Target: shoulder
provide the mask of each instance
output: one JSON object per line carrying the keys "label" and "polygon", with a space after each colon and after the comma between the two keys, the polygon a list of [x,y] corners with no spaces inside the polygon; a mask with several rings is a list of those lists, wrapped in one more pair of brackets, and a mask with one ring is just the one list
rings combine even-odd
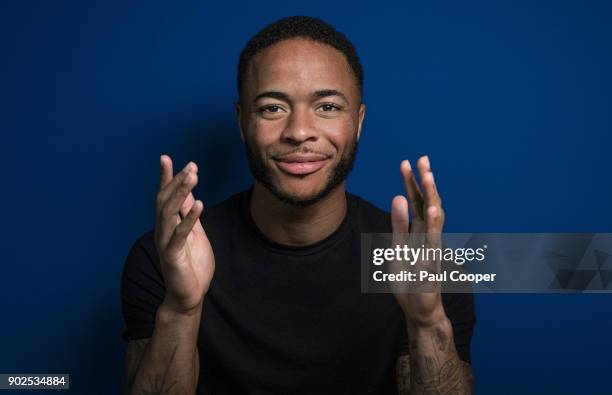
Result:
{"label": "shoulder", "polygon": [[351,215],[354,226],[362,233],[391,233],[391,221],[389,212],[381,209],[362,197],[348,193],[347,192],[347,197]]}

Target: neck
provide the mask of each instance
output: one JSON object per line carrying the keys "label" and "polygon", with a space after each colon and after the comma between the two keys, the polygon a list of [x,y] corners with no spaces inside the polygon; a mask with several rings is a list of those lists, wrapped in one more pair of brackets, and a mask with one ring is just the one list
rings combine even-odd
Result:
{"label": "neck", "polygon": [[282,202],[277,198],[266,188],[257,181],[253,189],[250,202],[250,209],[253,220],[257,226],[268,239],[280,244],[294,246],[309,245],[317,242],[332,234],[341,224],[346,214],[347,204],[344,181],[331,192],[319,201],[309,206],[295,206]]}

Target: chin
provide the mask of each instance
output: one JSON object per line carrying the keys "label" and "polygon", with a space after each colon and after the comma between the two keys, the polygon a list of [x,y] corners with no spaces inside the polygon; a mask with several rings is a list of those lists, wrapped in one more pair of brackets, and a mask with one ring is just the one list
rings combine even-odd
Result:
{"label": "chin", "polygon": [[306,206],[316,203],[323,197],[327,183],[325,182],[313,182],[316,180],[296,179],[289,180],[278,180],[270,189],[273,194],[282,201],[291,205]]}
{"label": "chin", "polygon": [[313,199],[317,196],[324,190],[325,186],[324,184],[316,184],[312,185],[309,183],[305,185],[301,184],[298,182],[291,182],[287,183],[283,183],[277,186],[277,190],[283,194],[290,197],[295,200],[302,200],[304,201]]}

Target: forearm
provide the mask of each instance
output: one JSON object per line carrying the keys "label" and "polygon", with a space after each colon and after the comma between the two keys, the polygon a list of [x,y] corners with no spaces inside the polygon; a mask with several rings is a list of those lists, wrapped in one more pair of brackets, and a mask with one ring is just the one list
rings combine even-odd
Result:
{"label": "forearm", "polygon": [[199,366],[199,356],[197,346],[198,333],[202,312],[201,307],[188,314],[177,314],[163,305],[157,311],[154,332],[146,347],[139,365],[129,394],[135,395],[148,394],[195,394],[198,380]]}
{"label": "forearm", "polygon": [[460,360],[454,345],[452,327],[449,320],[445,316],[430,326],[416,326],[409,324],[407,329],[410,339],[410,357],[406,356],[398,361],[397,371],[400,393],[405,394],[471,394],[471,381],[468,376],[469,372],[464,368],[465,363]]}

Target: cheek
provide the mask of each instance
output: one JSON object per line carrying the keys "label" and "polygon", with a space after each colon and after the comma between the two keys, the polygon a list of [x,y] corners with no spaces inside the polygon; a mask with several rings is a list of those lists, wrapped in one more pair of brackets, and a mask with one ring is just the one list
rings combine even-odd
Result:
{"label": "cheek", "polygon": [[279,138],[281,127],[279,123],[275,123],[259,119],[255,119],[250,122],[247,130],[246,137],[250,144],[255,150],[257,152],[266,151],[269,146],[275,143]]}
{"label": "cheek", "polygon": [[351,118],[346,117],[346,118],[339,117],[334,119],[327,119],[322,122],[320,128],[329,141],[339,153],[346,150],[355,137],[357,132],[357,128],[356,125]]}

